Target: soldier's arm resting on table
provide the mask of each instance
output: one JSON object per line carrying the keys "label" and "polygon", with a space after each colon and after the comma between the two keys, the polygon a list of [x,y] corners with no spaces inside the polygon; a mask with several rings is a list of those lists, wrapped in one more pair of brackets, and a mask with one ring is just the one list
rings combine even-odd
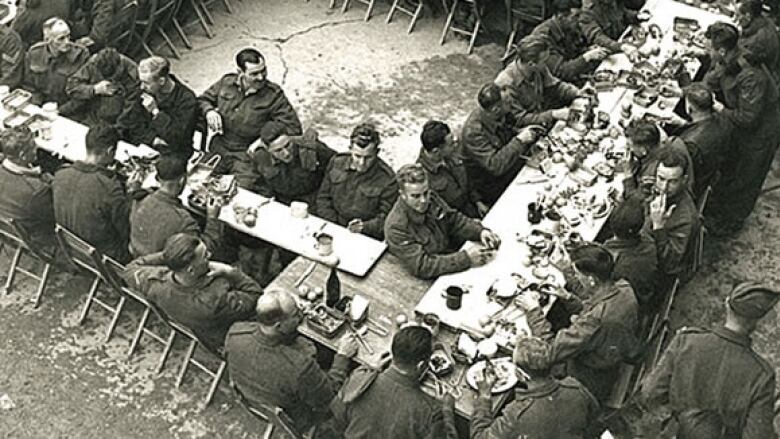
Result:
{"label": "soldier's arm resting on table", "polygon": [[466,139],[468,146],[469,154],[486,170],[493,176],[501,176],[513,168],[520,159],[519,155],[525,154],[529,146],[525,144],[515,137],[506,144],[496,150],[488,138],[480,132],[469,132]]}
{"label": "soldier's arm resting on table", "polygon": [[386,229],[386,238],[390,252],[401,260],[407,270],[416,277],[424,279],[431,279],[441,275],[463,271],[471,267],[471,262],[465,250],[447,254],[428,254],[421,244],[408,232],[399,228],[391,226]]}
{"label": "soldier's arm resting on table", "polygon": [[589,44],[601,46],[607,48],[613,52],[619,52],[621,49],[621,43],[612,39],[606,35],[597,21],[592,10],[583,10],[579,16],[579,25]]}

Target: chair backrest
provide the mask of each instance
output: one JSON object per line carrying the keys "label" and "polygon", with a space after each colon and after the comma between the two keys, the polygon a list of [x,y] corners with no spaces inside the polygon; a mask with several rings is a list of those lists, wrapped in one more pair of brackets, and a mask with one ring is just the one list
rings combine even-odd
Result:
{"label": "chair backrest", "polygon": [[0,233],[7,231],[11,231],[16,235],[15,239],[21,240],[25,247],[38,258],[47,263],[54,263],[54,252],[50,249],[45,249],[35,242],[26,228],[16,220],[8,218],[0,218]]}
{"label": "chair backrest", "polygon": [[704,211],[707,205],[709,197],[712,191],[712,186],[708,185],[698,200],[698,204],[697,209],[701,218],[704,214]]}
{"label": "chair backrest", "polygon": [[14,220],[7,218],[0,218],[0,239],[4,240],[9,241],[15,245],[20,245],[27,246],[26,243],[21,235],[18,231]]}
{"label": "chair backrest", "polygon": [[267,404],[256,402],[251,404],[231,379],[230,386],[237,397],[242,406],[254,416],[265,422],[269,422],[275,427],[286,433],[290,437],[294,439],[305,439],[303,435],[295,428],[292,421],[282,408],[271,404]]}
{"label": "chair backrest", "polygon": [[100,253],[91,245],[60,224],[55,224],[55,234],[57,241],[67,260],[79,271],[86,271],[98,276],[105,277]]}
{"label": "chair backrest", "polygon": [[200,339],[198,335],[191,329],[187,326],[169,318],[167,320],[170,326],[183,335],[195,341],[204,349],[213,355],[221,360],[225,360],[225,356],[221,351],[217,350],[212,346]]}
{"label": "chair backrest", "polygon": [[139,6],[137,0],[129,0],[118,13],[115,19],[115,28],[111,35],[111,39],[107,45],[115,48],[122,53],[126,53],[131,41],[135,29]]}

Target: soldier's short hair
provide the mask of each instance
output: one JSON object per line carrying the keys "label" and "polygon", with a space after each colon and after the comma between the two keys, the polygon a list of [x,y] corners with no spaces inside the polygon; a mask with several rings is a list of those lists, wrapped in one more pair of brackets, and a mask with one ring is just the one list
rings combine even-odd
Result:
{"label": "soldier's short hair", "polygon": [[13,161],[27,155],[36,148],[35,139],[31,130],[26,126],[19,126],[0,131],[0,145],[4,154]]}
{"label": "soldier's short hair", "polygon": [[144,71],[150,73],[153,77],[158,78],[167,77],[170,73],[170,62],[166,58],[158,56],[151,56],[140,61],[138,65],[139,71]]}
{"label": "soldier's short hair", "polygon": [[626,137],[636,144],[650,147],[657,146],[660,141],[660,133],[658,127],[652,122],[641,119],[634,119],[627,125],[625,132]]}
{"label": "soldier's short hair", "polygon": [[432,353],[432,341],[433,337],[431,332],[427,327],[413,325],[402,328],[397,332],[393,338],[391,348],[394,363],[403,366],[411,367],[415,366],[420,362],[429,360]]}
{"label": "soldier's short hair", "polygon": [[423,126],[421,136],[421,140],[423,147],[426,151],[430,151],[433,149],[442,147],[446,142],[446,138],[451,132],[450,127],[444,122],[436,120],[428,120]]}
{"label": "soldier's short hair", "polygon": [[602,281],[606,281],[610,279],[613,271],[614,263],[612,255],[604,248],[600,244],[589,243],[575,248],[570,251],[570,258],[575,268],[584,274],[595,277]]}
{"label": "soldier's short hair", "polygon": [[100,155],[112,151],[117,145],[120,138],[119,133],[116,127],[103,122],[96,124],[89,128],[85,140],[86,151],[91,154]]}
{"label": "soldier's short hair", "polygon": [[428,181],[428,177],[426,171],[420,164],[414,163],[416,164],[407,164],[401,167],[396,174],[396,180],[400,188],[403,189],[405,184],[420,184]]}
{"label": "soldier's short hair", "polygon": [[70,28],[66,21],[58,17],[53,17],[48,19],[43,23],[42,30],[43,36],[45,41],[47,41],[53,37],[63,34],[70,34]]}
{"label": "soldier's short hair", "polygon": [[530,337],[521,337],[517,339],[513,357],[514,363],[524,371],[533,377],[544,377],[548,375],[552,364],[552,357],[550,345],[538,337],[528,336]]}
{"label": "soldier's short hair", "polygon": [[698,110],[707,111],[712,111],[714,102],[711,89],[705,84],[701,82],[695,82],[684,88],[684,97],[688,103]]}
{"label": "soldier's short hair", "polygon": [[257,49],[249,47],[240,50],[236,55],[235,59],[237,65],[241,71],[245,71],[247,63],[255,64],[259,64],[261,60],[264,61],[265,59],[263,55]]}
{"label": "soldier's short hair", "polygon": [[529,34],[520,41],[518,45],[518,54],[521,62],[539,62],[541,54],[548,50],[550,45],[547,37],[543,35],[533,34]]}
{"label": "soldier's short hair", "polygon": [[639,236],[641,230],[644,224],[645,220],[644,208],[641,199],[637,197],[628,197],[625,201],[621,203],[609,217],[609,224],[615,236],[622,239],[633,238]]}
{"label": "soldier's short hair", "polygon": [[172,181],[177,180],[187,174],[187,159],[179,155],[173,154],[162,154],[154,165],[157,173],[157,178],[161,181]]}
{"label": "soldier's short hair", "polygon": [[178,271],[182,270],[188,266],[192,262],[195,257],[195,250],[201,244],[201,240],[197,237],[193,235],[185,233],[179,233],[172,236],[167,239],[163,250],[163,258],[166,264],[171,270]]}
{"label": "soldier's short hair", "polygon": [[689,169],[689,162],[684,153],[674,148],[669,147],[665,147],[660,150],[658,157],[658,164],[668,168],[679,167],[683,170],[683,174],[687,176]]}
{"label": "soldier's short hair", "polygon": [[380,142],[380,135],[377,129],[372,123],[365,122],[360,124],[354,128],[350,137],[351,144],[356,146],[362,149],[371,146],[371,145],[378,146]]}
{"label": "soldier's short hair", "polygon": [[274,289],[275,290],[265,291],[263,295],[258,300],[256,304],[256,312],[258,321],[264,325],[272,325],[280,322],[289,316],[288,314],[284,309],[282,305],[282,297],[288,297],[292,298],[290,294],[285,291]]}
{"label": "soldier's short hair", "polygon": [[483,85],[479,91],[477,99],[479,104],[482,109],[486,110],[490,110],[500,103],[502,98],[501,91],[499,86],[491,82],[491,83]]}
{"label": "soldier's short hair", "polygon": [[704,35],[711,41],[713,49],[723,49],[730,50],[736,47],[739,37],[738,29],[734,25],[724,22],[716,22],[708,27]]}
{"label": "soldier's short hair", "polygon": [[266,145],[269,145],[280,137],[286,133],[286,129],[283,124],[274,121],[270,121],[265,123],[262,127],[260,131],[260,137]]}
{"label": "soldier's short hair", "polygon": [[104,79],[109,78],[114,75],[120,62],[120,56],[118,51],[112,47],[106,47],[98,51],[94,56],[94,62],[97,69],[100,72]]}
{"label": "soldier's short hair", "polygon": [[752,17],[756,18],[762,16],[763,12],[763,3],[759,0],[744,0],[738,3],[738,11],[743,14],[749,13]]}

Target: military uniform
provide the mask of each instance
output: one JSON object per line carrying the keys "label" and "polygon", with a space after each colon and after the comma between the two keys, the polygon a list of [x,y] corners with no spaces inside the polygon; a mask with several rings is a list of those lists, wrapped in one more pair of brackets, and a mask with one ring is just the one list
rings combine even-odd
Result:
{"label": "military uniform", "polygon": [[53,17],[58,17],[69,23],[76,9],[76,0],[39,0],[37,5],[32,6],[28,4],[13,20],[12,29],[18,33],[24,45],[25,50],[30,46],[43,40],[42,30],[44,22]]}
{"label": "military uniform", "polygon": [[24,45],[19,35],[7,26],[0,25],[0,85],[6,85],[12,90],[21,85],[23,76],[25,50]]}
{"label": "military uniform", "polygon": [[396,367],[392,366],[383,372],[363,367],[355,370],[347,380],[333,403],[334,420],[343,432],[343,439],[457,439],[452,411],[423,392],[420,388],[420,382],[414,377],[403,374]]}
{"label": "military uniform", "polygon": [[608,49],[614,52],[620,52],[622,43],[618,41],[629,25],[637,23],[636,12],[625,8],[622,3],[614,0],[595,0],[592,8],[583,8],[579,15],[579,25],[589,45],[597,45]]}
{"label": "military uniform", "polygon": [[739,40],[740,47],[749,51],[758,57],[760,61],[764,63],[773,75],[776,80],[780,79],[780,38],[774,23],[767,17],[762,16],[753,18],[750,24],[743,29],[740,35]]}
{"label": "military uniform", "polygon": [[476,204],[481,198],[478,192],[472,188],[463,159],[459,155],[445,156],[441,162],[433,163],[421,150],[416,161],[427,171],[430,186],[449,206],[472,218],[480,217]]}
{"label": "military uniform", "polygon": [[470,182],[485,203],[491,205],[495,203],[520,170],[525,162],[521,156],[527,152],[528,146],[516,138],[510,126],[502,119],[498,119],[479,107],[470,114],[462,129],[462,135],[464,162]]}
{"label": "military uniform", "polygon": [[641,236],[634,239],[626,239],[614,238],[607,240],[604,244],[604,248],[612,254],[614,263],[613,270],[613,280],[625,279],[630,283],[641,306],[651,302],[661,291],[659,287],[659,274],[656,245],[653,240],[645,236]]}
{"label": "military uniform", "polygon": [[531,34],[545,36],[550,43],[550,54],[545,63],[554,77],[566,82],[577,83],[581,80],[581,76],[592,72],[598,67],[599,61],[586,61],[582,55],[587,49],[587,43],[577,23],[576,15],[571,17],[567,16],[556,15],[539,24]]}
{"label": "military uniform", "polygon": [[231,327],[226,340],[225,347],[230,377],[250,404],[272,404],[282,408],[291,419],[299,431],[304,431],[330,416],[329,405],[347,376],[350,359],[339,354],[335,355],[332,367],[328,373],[321,370],[316,361],[316,349],[311,341],[300,336],[286,342],[263,334],[259,329],[259,324],[251,322],[238,322]]}
{"label": "military uniform", "polygon": [[303,201],[309,204],[314,212],[316,194],[324,176],[326,166],[335,152],[316,138],[316,132],[307,130],[307,134],[302,137],[291,138],[291,145],[293,158],[290,164],[276,160],[266,149],[258,149],[254,155],[245,154],[238,160],[234,164],[233,172],[237,177],[239,185],[269,197],[276,197],[277,201],[287,204],[293,201]]}
{"label": "military uniform", "polygon": [[712,330],[693,328],[684,328],[675,335],[659,363],[644,380],[641,393],[643,399],[650,405],[668,405],[675,417],[691,409],[711,411],[719,415],[721,423],[725,426],[726,433],[723,437],[740,439],[768,439],[777,437],[773,428],[775,379],[774,368],[752,350],[749,336],[736,333],[723,327]]}
{"label": "military uniform", "polygon": [[0,217],[16,220],[30,235],[33,241],[43,246],[52,246],[56,244],[54,238],[54,215],[51,185],[47,178],[38,171],[22,168],[6,162],[0,168],[0,187],[4,188],[0,194]]}
{"label": "military uniform", "polygon": [[186,233],[199,236],[209,250],[213,253],[215,252],[222,234],[222,226],[218,219],[207,218],[205,230],[201,233],[200,227],[190,212],[183,205],[179,198],[161,190],[157,190],[143,199],[133,203],[130,215],[130,251],[135,257],[142,256],[162,251],[168,238],[178,233]]}
{"label": "military uniform", "polygon": [[551,363],[568,362],[569,375],[574,376],[601,402],[606,400],[617,377],[619,367],[622,363],[634,360],[637,354],[638,304],[633,290],[627,281],[621,280],[594,292],[592,298],[586,300],[585,309],[569,327],[561,330],[553,337],[550,325],[538,308],[527,312],[529,326],[533,335],[548,340],[552,347]]}
{"label": "military uniform", "polygon": [[268,121],[275,121],[285,126],[287,135],[294,136],[302,134],[302,126],[295,111],[279,85],[267,81],[262,89],[252,92],[244,91],[236,72],[225,75],[202,94],[199,99],[203,114],[216,109],[222,118],[223,133],[212,138],[209,151],[223,156],[221,166],[228,171],[232,161],[240,157],[255,140],[260,137],[261,128]]}
{"label": "military uniform", "polygon": [[553,109],[569,105],[579,94],[579,88],[569,83],[565,82],[554,76],[546,65],[542,67],[540,72],[533,72],[528,68],[522,65],[519,59],[506,67],[503,71],[499,73],[494,82],[498,86],[508,91],[511,111],[515,118],[515,127],[521,127],[534,124],[552,124],[554,120],[552,113]]}
{"label": "military uniform", "polygon": [[174,87],[170,93],[162,93],[155,97],[159,112],[155,117],[144,108],[141,101],[140,95],[130,107],[128,111],[124,111],[117,119],[117,123],[122,130],[124,138],[131,143],[137,144],[142,143],[153,147],[155,137],[165,141],[168,145],[165,151],[175,152],[189,157],[192,151],[192,141],[196,123],[199,117],[199,110],[196,96],[193,91],[171,74],[170,78],[174,83]]}
{"label": "military uniform", "polygon": [[491,414],[492,406],[490,398],[481,397],[477,399],[470,429],[472,439],[514,439],[519,438],[548,439],[579,439],[585,437],[587,426],[597,417],[598,403],[588,390],[574,378],[568,377],[562,380],[557,380],[550,378],[536,382],[532,381],[527,389],[516,388],[514,400],[505,407],[501,416],[493,420]]}
{"label": "military uniform", "polygon": [[86,0],[81,2],[81,12],[84,16],[74,28],[74,35],[77,39],[83,36],[87,36],[95,42],[94,48],[91,48],[93,52],[107,46],[127,30],[132,23],[128,22],[121,22],[119,14],[131,0]]}
{"label": "military uniform", "polygon": [[664,227],[654,231],[650,217],[648,204],[646,217],[642,232],[647,237],[652,238],[655,242],[659,267],[662,273],[666,274],[669,278],[686,273],[687,267],[685,263],[688,259],[691,238],[698,232],[700,225],[700,220],[697,207],[689,191],[683,190],[674,197],[667,197],[666,207],[675,206],[670,216],[666,221]]}
{"label": "military uniform", "polygon": [[432,191],[428,209],[424,214],[410,209],[402,199],[397,200],[385,222],[385,235],[390,252],[400,259],[405,268],[416,277],[427,279],[435,278],[441,275],[462,271],[470,268],[471,262],[465,251],[456,251],[465,240],[479,241],[481,233],[485,229],[479,221],[469,218],[448,206],[436,193]]}
{"label": "military uniform", "polygon": [[55,102],[59,104],[59,113],[66,116],[73,114],[77,109],[77,104],[70,101],[66,93],[66,80],[86,63],[89,57],[89,53],[87,49],[75,43],[69,43],[69,50],[65,53],[54,55],[50,52],[48,44],[42,42],[34,45],[28,50],[25,60],[24,87],[33,93],[33,103],[40,104],[47,102]]}
{"label": "military uniform", "polygon": [[691,122],[683,126],[675,137],[683,142],[691,159],[695,177],[692,187],[695,198],[701,196],[708,185],[714,183],[719,169],[730,148],[730,143],[733,127],[729,121],[717,113],[713,113],[712,115],[698,121]]}
{"label": "military uniform", "polygon": [[[120,54],[119,63],[114,74],[110,77],[104,77],[99,70],[94,56],[74,74],[67,81],[66,92],[73,102],[79,102],[79,111],[72,117],[90,127],[100,122],[114,124],[123,113],[130,111],[139,98],[141,92],[136,63],[129,58]],[[115,88],[115,93],[110,96],[96,95],[93,86],[104,80],[109,80]]]}
{"label": "military uniform", "polygon": [[393,171],[381,158],[377,158],[367,171],[359,173],[351,168],[351,157],[347,152],[333,156],[326,169],[322,184],[317,195],[316,206],[317,215],[332,222],[345,226],[353,219],[360,219],[365,223],[362,233],[377,239],[383,239],[383,232],[386,214],[390,211],[398,195],[398,188]]}
{"label": "military uniform", "polygon": [[72,166],[61,169],[56,173],[52,184],[54,212],[57,223],[65,227],[92,245],[100,252],[123,262],[128,261],[129,215],[131,199],[115,172],[105,168],[83,162],[75,162]]}
{"label": "military uniform", "polygon": [[212,350],[221,350],[224,344],[226,335],[232,324],[238,321],[254,320],[257,300],[263,292],[262,288],[251,278],[239,270],[218,276],[205,275],[194,285],[184,286],[174,279],[172,270],[165,266],[162,253],[156,253],[136,259],[127,265],[124,277],[131,285],[139,289],[148,299],[154,303],[171,319],[189,328]]}

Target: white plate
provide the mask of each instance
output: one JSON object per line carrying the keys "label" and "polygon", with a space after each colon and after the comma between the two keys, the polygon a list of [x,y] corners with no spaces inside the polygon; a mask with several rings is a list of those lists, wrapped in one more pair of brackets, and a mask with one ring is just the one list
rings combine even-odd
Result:
{"label": "white plate", "polygon": [[[510,357],[502,357],[491,361],[494,366],[498,379],[492,389],[493,394],[503,393],[511,389],[517,384],[518,380],[517,375],[515,371],[516,367]],[[477,390],[477,376],[481,380],[483,371],[486,365],[486,361],[482,360],[474,364],[467,370],[466,377],[466,381],[473,389]]]}

